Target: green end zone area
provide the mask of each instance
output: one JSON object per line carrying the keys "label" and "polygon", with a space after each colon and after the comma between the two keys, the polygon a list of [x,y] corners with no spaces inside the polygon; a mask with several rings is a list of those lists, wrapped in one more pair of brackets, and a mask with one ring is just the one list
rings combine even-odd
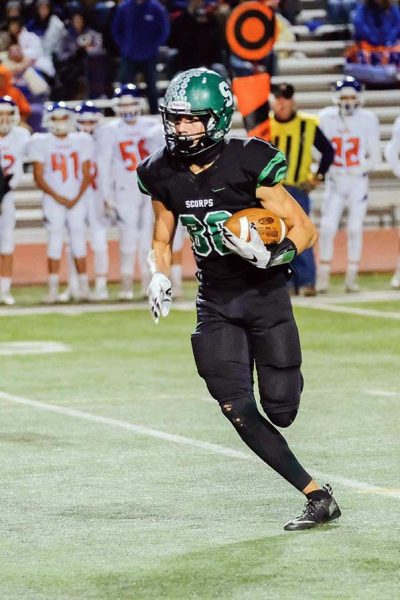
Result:
{"label": "green end zone area", "polygon": [[[63,354],[2,356],[1,393],[58,407],[62,412],[49,412],[44,405],[22,404],[1,394],[0,448],[2,469],[0,597],[5,600],[151,600],[161,598],[176,600],[206,599],[249,600],[396,598],[398,594],[398,519],[400,504],[398,425],[400,419],[399,322],[393,319],[295,308],[303,344],[305,388],[299,417],[285,435],[304,466],[322,482],[331,482],[343,514],[339,524],[303,533],[283,532],[284,521],[302,511],[303,497],[251,455],[218,409],[195,371],[189,340],[195,321],[194,312],[174,312],[156,328],[145,310],[71,315],[37,315],[1,318],[1,341],[55,341],[65,343],[71,351]],[[238,458],[190,444],[190,439],[240,451]],[[154,436],[150,430],[188,437],[186,444]],[[125,423],[142,427],[141,433],[123,427]],[[98,422],[89,415],[105,417],[109,421]],[[67,415],[64,406],[78,411]]]}

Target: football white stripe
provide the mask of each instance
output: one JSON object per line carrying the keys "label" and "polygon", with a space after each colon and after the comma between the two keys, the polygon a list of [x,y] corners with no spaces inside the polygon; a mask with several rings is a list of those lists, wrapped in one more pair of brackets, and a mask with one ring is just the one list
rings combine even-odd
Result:
{"label": "football white stripe", "polygon": [[[212,453],[254,462],[260,463],[260,459],[253,454],[233,449],[216,444],[179,435],[168,433],[144,426],[94,414],[65,406],[47,403],[9,394],[10,393],[0,391],[0,399],[19,404],[28,406],[35,409],[56,413],[78,419],[97,423],[130,431],[137,434],[160,439],[166,441],[198,448]],[[343,486],[343,487],[391,498],[400,499],[400,492],[396,490],[386,489],[364,482],[343,477],[336,475],[313,472],[314,476]]]}
{"label": "football white stripe", "polygon": [[239,221],[240,227],[240,236],[239,234],[240,239],[244,241],[248,241],[249,233],[249,223],[247,219],[247,217],[240,217]]}
{"label": "football white stripe", "polygon": [[286,236],[287,231],[286,226],[283,220],[281,219],[279,219],[281,227],[281,235],[279,241],[279,243],[283,241],[283,240]]}

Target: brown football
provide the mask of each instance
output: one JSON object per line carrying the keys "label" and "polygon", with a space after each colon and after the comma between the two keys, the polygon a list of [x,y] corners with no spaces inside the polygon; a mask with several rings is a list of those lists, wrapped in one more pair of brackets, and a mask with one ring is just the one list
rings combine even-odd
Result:
{"label": "brown football", "polygon": [[248,208],[234,214],[225,221],[224,226],[228,228],[233,234],[245,241],[249,241],[250,223],[254,223],[261,238],[264,244],[280,243],[284,238],[286,234],[286,227],[283,220],[268,210],[261,208]]}

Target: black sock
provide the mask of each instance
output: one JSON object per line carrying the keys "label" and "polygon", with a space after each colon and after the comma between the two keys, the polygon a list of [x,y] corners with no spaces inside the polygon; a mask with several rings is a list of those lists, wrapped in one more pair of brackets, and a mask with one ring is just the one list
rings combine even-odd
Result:
{"label": "black sock", "polygon": [[331,498],[331,494],[327,491],[324,489],[318,489],[306,494],[307,499],[312,500],[318,500],[327,499]]}

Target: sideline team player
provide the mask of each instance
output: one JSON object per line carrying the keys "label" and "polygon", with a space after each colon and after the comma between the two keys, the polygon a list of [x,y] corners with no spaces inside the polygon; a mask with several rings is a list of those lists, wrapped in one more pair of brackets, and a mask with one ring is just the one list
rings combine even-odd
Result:
{"label": "sideline team player", "polygon": [[[191,69],[176,76],[170,83],[161,109],[167,146],[154,153],[138,166],[138,180],[141,190],[152,196],[155,221],[151,259],[153,275],[149,287],[149,303],[155,322],[168,314],[171,303],[170,269],[173,238],[178,220],[188,229],[197,265],[200,284],[197,302],[198,322],[191,340],[198,372],[205,380],[210,394],[217,400],[224,415],[231,423],[241,438],[256,455],[308,498],[302,514],[286,523],[285,530],[307,529],[338,518],[340,510],[328,485],[322,488],[300,464],[277,427],[288,427],[296,419],[303,385],[300,343],[286,283],[291,260],[316,241],[315,227],[303,210],[281,184],[286,174],[286,162],[283,154],[269,143],[256,139],[225,138],[230,128],[233,111],[233,97],[228,83],[215,72],[205,69]],[[243,209],[260,206],[269,209],[285,220],[289,235],[271,251],[265,247],[253,226],[249,242],[242,241],[222,226],[231,214]],[[253,392],[253,368],[255,364],[261,403],[268,420],[258,411]]]}
{"label": "sideline team player", "polygon": [[[94,154],[90,162],[90,184],[85,193],[85,199],[87,203],[87,216],[90,233],[91,244],[94,256],[95,283],[94,288],[90,295],[90,301],[104,301],[108,299],[107,281],[109,262],[107,235],[107,227],[108,221],[105,209],[105,204],[99,189],[96,145],[98,133],[104,119],[102,111],[90,101],[75,106],[76,130],[87,133],[92,137],[94,144]],[[68,256],[68,288],[59,298],[65,302],[71,299],[80,299],[78,275],[69,251]]]}
{"label": "sideline team player", "polygon": [[359,264],[361,258],[364,220],[367,210],[369,183],[368,175],[380,161],[379,120],[373,112],[362,108],[362,85],[350,75],[336,84],[334,94],[334,105],[326,108],[320,112],[320,127],[335,148],[335,158],[326,178],[324,199],[321,212],[320,239],[319,243],[320,257],[317,280],[317,292],[322,293],[328,291],[334,247],[334,240],[344,208],[348,207],[347,244],[348,263],[345,279],[346,293],[359,292],[358,278]]}
{"label": "sideline team player", "polygon": [[114,212],[119,234],[121,282],[120,300],[133,300],[133,283],[136,252],[140,251],[141,265],[142,291],[144,295],[149,281],[148,275],[147,257],[151,244],[151,236],[153,221],[152,211],[147,200],[137,187],[136,178],[136,169],[140,160],[155,150],[163,144],[162,129],[159,123],[152,117],[141,117],[142,99],[136,87],[132,84],[125,84],[115,90],[113,101],[113,110],[118,118],[103,126],[99,131],[97,138],[97,147],[100,191],[110,212]]}
{"label": "sideline team player", "polygon": [[1,260],[0,283],[0,304],[13,305],[15,301],[11,293],[12,272],[14,245],[15,211],[14,200],[14,190],[20,182],[23,174],[23,160],[30,135],[26,128],[19,127],[20,117],[18,108],[10,96],[0,97],[0,145],[1,167],[7,191],[1,201],[0,208],[0,248]]}
{"label": "sideline team player", "polygon": [[[400,117],[398,117],[393,126],[391,139],[384,149],[385,157],[393,172],[396,177],[400,178]],[[400,230],[399,233],[399,252],[397,268],[396,269],[391,280],[391,286],[393,289],[400,290]]]}
{"label": "sideline team player", "polygon": [[88,134],[74,131],[74,114],[61,102],[48,105],[42,124],[49,132],[36,134],[32,137],[29,147],[29,156],[34,166],[34,178],[37,185],[43,192],[43,211],[48,234],[48,268],[49,272],[48,289],[45,301],[51,304],[57,302],[59,297],[59,274],[65,229],[67,230],[70,249],[78,272],[79,296],[81,300],[89,299],[89,287],[86,262],[86,228],[87,204],[84,195],[90,183],[90,162],[93,156],[93,141]]}

